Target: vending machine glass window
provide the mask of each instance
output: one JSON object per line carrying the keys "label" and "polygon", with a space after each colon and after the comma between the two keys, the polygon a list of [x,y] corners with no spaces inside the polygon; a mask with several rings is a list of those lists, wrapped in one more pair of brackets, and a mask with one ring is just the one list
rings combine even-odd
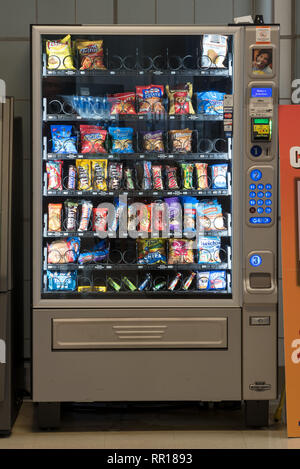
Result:
{"label": "vending machine glass window", "polygon": [[131,35],[45,35],[41,36],[41,91],[42,120],[41,131],[42,184],[41,205],[41,297],[45,299],[146,298],[232,298],[232,254],[233,250],[232,221],[233,208],[232,191],[233,164],[232,157],[232,109],[226,104],[233,96],[233,36],[229,35]]}

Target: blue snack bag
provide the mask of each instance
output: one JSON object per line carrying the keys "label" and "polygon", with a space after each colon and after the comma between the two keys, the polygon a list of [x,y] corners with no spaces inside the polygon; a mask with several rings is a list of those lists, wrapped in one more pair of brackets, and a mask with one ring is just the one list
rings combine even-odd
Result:
{"label": "blue snack bag", "polygon": [[76,145],[77,141],[77,137],[71,135],[72,131],[72,125],[51,125],[52,147],[52,153],[60,153],[67,154],[71,153],[76,154],[78,153]]}
{"label": "blue snack bag", "polygon": [[109,133],[112,138],[112,146],[111,153],[134,153],[132,140],[133,136],[133,129],[131,128],[109,127],[108,129]]}
{"label": "blue snack bag", "polygon": [[77,276],[77,272],[75,271],[69,272],[47,271],[48,287],[48,291],[59,291],[63,290],[66,291],[72,291],[76,290]]}
{"label": "blue snack bag", "polygon": [[197,113],[199,114],[214,115],[218,115],[223,114],[223,108],[224,96],[226,93],[215,91],[206,91],[204,92],[200,92],[196,93],[197,99]]}

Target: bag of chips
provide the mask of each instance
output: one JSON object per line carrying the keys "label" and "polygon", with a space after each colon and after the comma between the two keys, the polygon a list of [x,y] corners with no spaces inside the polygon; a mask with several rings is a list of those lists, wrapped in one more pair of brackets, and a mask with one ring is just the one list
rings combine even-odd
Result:
{"label": "bag of chips", "polygon": [[223,109],[224,97],[225,93],[216,91],[207,91],[203,92],[196,92],[197,100],[197,114],[216,115],[223,115]]}
{"label": "bag of chips", "polygon": [[148,153],[149,152],[164,152],[164,148],[163,135],[162,131],[158,130],[157,131],[149,132],[144,133],[143,138],[143,143],[144,151]]}
{"label": "bag of chips", "polygon": [[47,189],[50,190],[61,190],[63,189],[62,180],[62,170],[63,162],[61,161],[51,161],[53,162],[48,161],[46,164],[47,180],[48,180]]}
{"label": "bag of chips", "polygon": [[109,127],[108,130],[110,135],[112,139],[112,146],[111,153],[134,153],[132,140],[133,136],[133,129],[131,128]]}
{"label": "bag of chips", "polygon": [[193,86],[191,82],[187,82],[189,83],[174,85],[172,89],[170,89],[169,85],[166,85],[166,90],[169,100],[169,115],[180,114],[195,114],[192,104]]}
{"label": "bag of chips", "polygon": [[82,160],[76,160],[76,166],[78,178],[78,190],[86,191],[88,190],[92,190],[91,171],[91,167],[90,160],[80,159]]}
{"label": "bag of chips", "polygon": [[61,203],[55,204],[50,204],[52,203],[48,204],[48,231],[59,232],[61,231],[62,211],[62,205]]}
{"label": "bag of chips", "polygon": [[158,264],[163,263],[161,264],[166,264],[166,255],[165,240],[160,238],[155,239],[137,239],[138,255],[138,264],[146,264],[151,265]]}
{"label": "bag of chips", "polygon": [[134,115],[136,114],[135,105],[135,93],[133,92],[128,92],[126,93],[117,93],[110,96],[109,96],[108,100],[111,106],[110,114],[113,115],[119,114],[122,115]]}
{"label": "bag of chips", "polygon": [[52,243],[48,244],[48,264],[60,264],[73,263],[77,261],[80,249],[80,238],[68,238],[66,239],[53,241]]}
{"label": "bag of chips", "polygon": [[165,113],[165,111],[162,100],[163,99],[164,89],[163,85],[150,85],[146,86],[136,86],[136,95],[138,99],[139,107],[139,114],[152,113],[158,114]]}
{"label": "bag of chips", "polygon": [[188,153],[192,152],[192,130],[188,129],[184,129],[180,130],[173,130],[169,131],[171,147],[171,151],[175,153]]}
{"label": "bag of chips", "polygon": [[184,239],[170,239],[169,242],[169,247],[168,264],[185,264],[194,263],[193,241]]}
{"label": "bag of chips", "polygon": [[195,163],[196,174],[197,188],[199,190],[203,190],[208,189],[209,185],[208,184],[207,170],[208,164],[204,163]]}
{"label": "bag of chips", "polygon": [[227,178],[228,164],[216,164],[211,166],[212,187],[214,189],[227,189]]}
{"label": "bag of chips", "polygon": [[107,133],[108,132],[101,127],[96,125],[80,125],[81,147],[81,153],[85,154],[86,153],[107,153],[105,147],[105,142]]}
{"label": "bag of chips", "polygon": [[48,287],[48,291],[75,291],[77,282],[77,271],[66,272],[62,271],[47,271]]}
{"label": "bag of chips", "polygon": [[80,70],[91,70],[95,69],[100,70],[107,70],[103,63],[103,40],[76,40],[76,48],[79,54],[80,58]]}
{"label": "bag of chips", "polygon": [[76,145],[77,141],[77,137],[71,135],[72,131],[72,125],[51,125],[52,147],[52,152],[55,153],[70,154],[68,153],[74,154],[78,153]]}
{"label": "bag of chips", "polygon": [[93,160],[91,161],[92,169],[92,186],[94,190],[105,191],[107,191],[107,160]]}
{"label": "bag of chips", "polygon": [[46,43],[47,65],[47,70],[75,70],[73,62],[72,52],[71,45],[71,36],[67,35],[66,37],[60,40],[47,40]]}
{"label": "bag of chips", "polygon": [[225,36],[214,34],[204,34],[202,44],[202,67],[208,68],[213,67],[224,68],[224,61],[226,57],[227,53],[227,36]]}
{"label": "bag of chips", "polygon": [[220,255],[221,241],[219,237],[199,237],[198,242],[197,240],[198,246],[198,263],[208,263],[213,264],[221,262]]}

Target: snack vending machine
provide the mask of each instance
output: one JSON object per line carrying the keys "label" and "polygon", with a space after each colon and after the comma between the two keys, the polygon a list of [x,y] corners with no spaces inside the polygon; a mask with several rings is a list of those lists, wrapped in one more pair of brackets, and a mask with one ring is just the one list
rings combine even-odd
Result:
{"label": "snack vending machine", "polygon": [[62,401],[245,401],[247,424],[266,425],[269,399],[276,399],[277,337],[277,115],[279,56],[279,26],[229,26],[223,27],[175,26],[32,26],[33,168],[33,400],[38,404],[40,427],[58,426]]}

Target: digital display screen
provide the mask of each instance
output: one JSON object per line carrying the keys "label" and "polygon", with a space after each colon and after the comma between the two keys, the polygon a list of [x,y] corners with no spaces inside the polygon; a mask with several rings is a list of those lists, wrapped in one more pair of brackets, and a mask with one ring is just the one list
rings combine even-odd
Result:
{"label": "digital display screen", "polygon": [[258,97],[264,98],[268,98],[272,97],[272,87],[255,87],[251,88],[251,97],[254,98],[260,98]]}

